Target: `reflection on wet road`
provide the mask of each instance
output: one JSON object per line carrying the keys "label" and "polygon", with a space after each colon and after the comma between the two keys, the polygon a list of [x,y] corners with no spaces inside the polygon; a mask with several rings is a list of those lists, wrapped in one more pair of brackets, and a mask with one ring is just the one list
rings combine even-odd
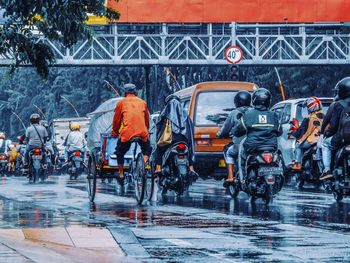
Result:
{"label": "reflection on wet road", "polygon": [[100,225],[108,227],[116,240],[127,255],[138,257],[144,261],[152,262],[156,260],[178,262],[216,262],[220,261],[237,262],[295,262],[316,261],[350,262],[350,199],[344,199],[343,204],[337,204],[331,195],[325,193],[321,190],[306,189],[302,191],[287,186],[268,207],[258,200],[253,206],[242,192],[236,200],[232,200],[225,192],[220,182],[210,181],[199,181],[193,186],[188,194],[182,197],[175,196],[170,193],[164,198],[159,197],[159,202],[138,207],[131,191],[120,197],[120,191],[115,182],[110,184],[99,184],[96,203],[91,205],[88,201],[85,178],[81,177],[76,181],[69,181],[66,176],[50,178],[49,182],[30,186],[24,178],[9,178],[0,182],[0,208],[1,228],[26,227],[44,227],[78,225]]}

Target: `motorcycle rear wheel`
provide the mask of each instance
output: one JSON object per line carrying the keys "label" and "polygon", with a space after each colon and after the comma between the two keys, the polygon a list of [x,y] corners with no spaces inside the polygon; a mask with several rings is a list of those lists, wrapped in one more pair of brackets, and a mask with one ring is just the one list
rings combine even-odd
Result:
{"label": "motorcycle rear wheel", "polygon": [[342,201],[344,196],[343,197],[343,193],[338,191],[334,191],[333,194],[334,197],[337,202],[341,202]]}
{"label": "motorcycle rear wheel", "polygon": [[264,196],[263,199],[266,205],[270,204],[270,201],[271,203],[273,199],[273,195],[271,186],[267,186],[267,188]]}

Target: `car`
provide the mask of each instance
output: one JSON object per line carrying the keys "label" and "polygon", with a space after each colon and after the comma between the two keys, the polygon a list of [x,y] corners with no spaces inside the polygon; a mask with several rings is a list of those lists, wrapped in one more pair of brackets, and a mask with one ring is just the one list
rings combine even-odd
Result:
{"label": "car", "polygon": [[256,84],[248,82],[238,82],[228,81],[226,82],[215,81],[211,82],[199,83],[191,87],[186,88],[175,93],[179,97],[184,108],[188,113],[194,124],[195,156],[195,169],[203,179],[212,178],[219,180],[226,178],[226,173],[225,162],[223,156],[223,152],[224,146],[230,142],[230,139],[218,138],[216,135],[230,113],[234,108],[234,98],[237,93],[242,90],[253,92],[259,88]]}
{"label": "car", "polygon": [[[270,109],[275,112],[279,115],[281,122],[283,131],[283,135],[279,137],[278,141],[279,145],[279,149],[282,151],[284,162],[287,167],[291,164],[294,159],[294,153],[296,142],[295,138],[291,138],[288,134],[291,126],[290,123],[293,119],[297,119],[300,124],[304,118],[308,117],[307,107],[306,107],[305,103],[308,98],[301,98],[297,99],[291,99],[279,102]],[[323,109],[323,113],[326,114],[328,108],[335,99],[328,97],[322,97],[318,99],[320,99],[322,103]]]}

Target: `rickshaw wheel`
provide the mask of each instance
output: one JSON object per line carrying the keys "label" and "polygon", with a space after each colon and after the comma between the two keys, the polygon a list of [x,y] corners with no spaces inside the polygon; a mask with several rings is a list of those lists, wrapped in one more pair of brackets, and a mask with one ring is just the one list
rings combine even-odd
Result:
{"label": "rickshaw wheel", "polygon": [[90,202],[94,202],[96,192],[97,176],[97,172],[96,163],[93,157],[91,156],[89,157],[88,166],[88,173],[87,177],[88,181],[88,190],[89,198]]}
{"label": "rickshaw wheel", "polygon": [[133,179],[135,190],[135,196],[138,203],[138,204],[142,204],[142,203],[144,199],[147,186],[147,174],[145,170],[145,167],[143,155],[141,153],[139,154],[138,154],[133,167],[132,171]]}

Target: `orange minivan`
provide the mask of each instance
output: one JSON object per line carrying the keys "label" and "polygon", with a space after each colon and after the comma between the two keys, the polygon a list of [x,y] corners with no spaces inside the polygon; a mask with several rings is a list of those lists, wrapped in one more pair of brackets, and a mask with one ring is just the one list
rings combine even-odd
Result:
{"label": "orange minivan", "polygon": [[194,136],[195,138],[195,168],[202,177],[212,177],[219,180],[223,178],[226,174],[225,167],[225,163],[223,157],[223,149],[226,144],[230,142],[230,139],[221,139],[217,138],[216,134],[225,121],[229,114],[234,108],[234,98],[237,92],[241,90],[246,90],[252,92],[258,88],[257,84],[245,82],[204,82],[179,91],[175,93],[180,99],[185,109],[193,121],[195,128]]}

